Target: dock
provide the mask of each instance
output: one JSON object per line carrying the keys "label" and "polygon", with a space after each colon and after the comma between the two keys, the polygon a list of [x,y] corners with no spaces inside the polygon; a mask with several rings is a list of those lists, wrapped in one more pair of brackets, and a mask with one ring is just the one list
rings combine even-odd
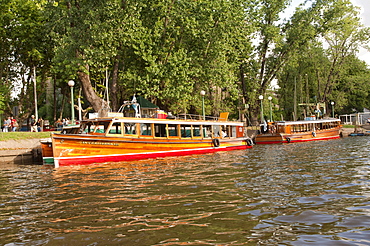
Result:
{"label": "dock", "polygon": [[22,140],[16,140],[0,141],[0,164],[3,163],[28,164],[33,164],[38,163],[42,164],[42,155],[41,150],[40,139],[26,139]]}

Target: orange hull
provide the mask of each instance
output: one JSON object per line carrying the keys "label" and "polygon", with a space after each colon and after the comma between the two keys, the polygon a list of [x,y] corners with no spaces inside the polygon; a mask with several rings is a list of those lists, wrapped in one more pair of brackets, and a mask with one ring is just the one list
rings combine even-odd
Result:
{"label": "orange hull", "polygon": [[246,143],[245,138],[219,140],[219,146],[216,147],[213,140],[209,139],[161,139],[139,138],[125,138],[106,137],[87,135],[72,135],[54,134],[52,139],[54,162],[58,165],[85,164],[114,161],[121,161],[163,157],[166,156],[176,156],[194,154],[207,153],[230,150],[251,148]]}

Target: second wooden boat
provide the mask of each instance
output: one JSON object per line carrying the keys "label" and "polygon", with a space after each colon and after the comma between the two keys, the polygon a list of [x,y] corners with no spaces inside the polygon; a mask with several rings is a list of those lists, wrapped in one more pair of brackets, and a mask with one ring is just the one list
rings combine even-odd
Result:
{"label": "second wooden boat", "polygon": [[268,144],[283,143],[302,142],[309,141],[326,140],[340,138],[340,134],[341,126],[339,119],[322,119],[318,120],[294,121],[290,121],[272,122],[265,126],[261,126],[261,132],[256,136],[255,141],[256,144]]}

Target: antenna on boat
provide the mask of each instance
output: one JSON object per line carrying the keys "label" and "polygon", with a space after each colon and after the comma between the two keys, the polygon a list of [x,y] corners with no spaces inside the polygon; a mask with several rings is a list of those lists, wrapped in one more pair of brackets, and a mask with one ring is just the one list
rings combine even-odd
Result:
{"label": "antenna on boat", "polygon": [[140,109],[140,105],[141,104],[137,103],[137,100],[135,94],[134,95],[131,104],[133,109],[135,110],[135,118],[141,118]]}

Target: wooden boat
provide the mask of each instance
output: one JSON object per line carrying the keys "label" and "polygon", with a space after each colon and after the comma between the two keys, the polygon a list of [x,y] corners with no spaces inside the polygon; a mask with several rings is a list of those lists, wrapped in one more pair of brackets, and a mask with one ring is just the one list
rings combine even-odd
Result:
{"label": "wooden boat", "polygon": [[51,141],[41,141],[44,163],[51,163],[53,160],[56,167],[64,165],[72,165],[133,160],[171,156],[210,153],[218,151],[225,151],[250,148],[253,143],[245,134],[243,123],[239,122],[222,120],[209,120],[175,119],[145,118],[123,117],[104,117],[81,121],[78,131],[55,133],[51,134]]}
{"label": "wooden boat", "polygon": [[261,130],[259,134],[256,135],[255,142],[257,144],[266,144],[285,143],[302,142],[307,141],[326,140],[340,138],[340,133],[341,125],[339,119],[322,119],[318,120],[292,121],[275,122],[269,123],[266,127],[261,125]]}

